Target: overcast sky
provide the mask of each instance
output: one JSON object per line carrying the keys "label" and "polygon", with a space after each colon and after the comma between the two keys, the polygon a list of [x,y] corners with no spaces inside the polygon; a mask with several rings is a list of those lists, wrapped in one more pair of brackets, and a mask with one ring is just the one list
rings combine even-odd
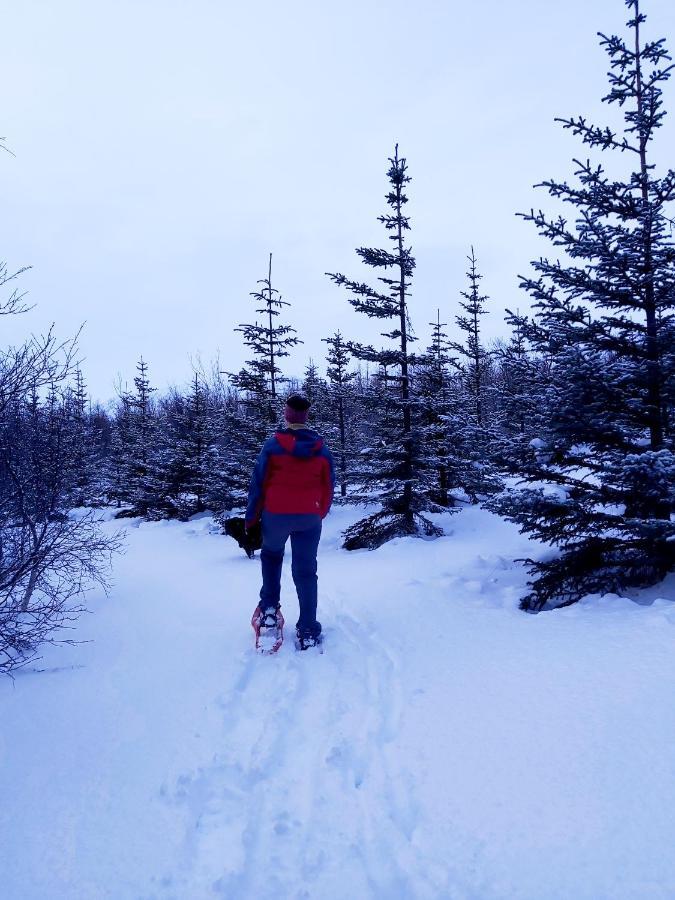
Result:
{"label": "overcast sky", "polygon": [[[232,328],[255,318],[249,293],[266,273],[268,252],[274,253],[273,282],[292,304],[286,317],[304,341],[287,362],[287,374],[301,373],[310,355],[323,366],[321,339],[340,327],[348,336],[371,337],[379,330],[357,313],[323,273],[337,270],[361,279],[371,276],[354,255],[355,246],[384,244],[377,217],[384,209],[387,161],[397,140],[414,179],[409,187],[412,243],[417,260],[411,303],[413,326],[425,345],[438,307],[444,321],[453,323],[470,245],[474,244],[492,311],[484,326],[491,337],[504,333],[503,308],[528,306],[516,280],[532,258],[549,249],[514,213],[551,203],[531,185],[546,177],[568,178],[580,144],[553,122],[554,117],[589,112],[603,124],[614,115],[598,103],[606,88],[606,55],[598,46],[596,31],[619,32],[628,16],[623,0],[476,0],[460,3],[455,0],[342,0],[332,4],[317,0],[115,0],[18,0],[3,5],[2,28],[0,131],[16,155],[0,154],[0,256],[10,267],[33,266],[20,282],[37,308],[26,316],[3,324],[7,343],[55,322],[60,336],[70,335],[84,322],[81,344],[86,378],[95,398],[111,398],[117,375],[130,382],[142,354],[158,387],[187,380],[197,353],[206,361],[220,351],[222,369],[236,370],[246,356]],[[675,1],[645,0],[649,37],[665,36],[675,51]],[[656,158],[663,166],[675,163],[675,79],[666,94],[671,114],[659,138]]]}

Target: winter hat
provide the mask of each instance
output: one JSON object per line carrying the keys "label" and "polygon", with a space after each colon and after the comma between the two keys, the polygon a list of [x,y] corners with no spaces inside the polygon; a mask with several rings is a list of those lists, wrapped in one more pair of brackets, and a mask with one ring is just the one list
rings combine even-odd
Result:
{"label": "winter hat", "polygon": [[298,393],[292,393],[287,399],[284,413],[286,421],[290,424],[302,424],[306,423],[308,416],[308,411],[311,404],[309,400],[303,395]]}

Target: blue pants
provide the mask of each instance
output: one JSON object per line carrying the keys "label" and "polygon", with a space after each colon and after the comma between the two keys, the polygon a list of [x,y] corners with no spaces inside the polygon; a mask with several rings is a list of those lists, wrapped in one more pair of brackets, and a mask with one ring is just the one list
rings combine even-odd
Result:
{"label": "blue pants", "polygon": [[261,552],[262,576],[263,583],[260,593],[260,608],[265,609],[278,606],[280,602],[280,586],[285,544],[290,535],[292,554],[292,575],[299,601],[300,611],[297,628],[317,632],[316,610],[317,606],[317,552],[321,534],[322,520],[318,514],[281,514],[262,511],[262,528],[263,542]]}

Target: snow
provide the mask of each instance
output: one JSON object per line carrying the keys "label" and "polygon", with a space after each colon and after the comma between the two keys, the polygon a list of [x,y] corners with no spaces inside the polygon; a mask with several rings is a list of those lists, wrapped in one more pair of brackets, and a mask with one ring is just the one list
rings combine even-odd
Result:
{"label": "snow", "polygon": [[[266,898],[393,898],[588,900],[675,897],[675,611],[673,578],[635,598],[590,597],[574,607],[533,616],[516,610],[526,575],[512,559],[543,552],[514,527],[481,509],[469,508],[442,520],[448,534],[437,542],[401,538],[372,553],[339,550],[339,531],[356,518],[354,510],[338,509],[327,519],[320,557],[320,616],[325,628],[325,653],[297,654],[290,639],[275,658],[256,657],[249,622],[258,586],[258,563],[249,561],[234,542],[216,534],[208,516],[185,524],[124,521],[128,551],[117,560],[111,596],[96,596],[74,636],[91,643],[47,650],[39,671],[0,682],[0,839],[3,900]],[[288,571],[284,573],[286,625],[293,625],[297,608]]]}

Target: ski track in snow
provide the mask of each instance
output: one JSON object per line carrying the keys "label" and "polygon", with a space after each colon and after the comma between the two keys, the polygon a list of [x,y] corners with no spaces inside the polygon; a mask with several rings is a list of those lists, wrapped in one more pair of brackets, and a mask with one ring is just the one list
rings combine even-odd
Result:
{"label": "ski track in snow", "polygon": [[[294,653],[289,636],[276,658],[262,658],[251,651],[244,652],[231,696],[221,699],[224,744],[230,736],[235,747],[250,746],[249,758],[242,760],[237,752],[219,751],[211,766],[180,776],[171,801],[188,809],[184,851],[179,867],[183,874],[163,878],[169,894],[182,897],[193,879],[225,897],[278,898],[345,897],[345,875],[355,897],[438,897],[444,885],[431,881],[435,869],[444,872],[415,851],[412,840],[416,824],[413,778],[390,750],[398,734],[402,699],[398,665],[382,641],[324,596],[322,603],[323,616],[333,623],[325,632],[325,652]],[[236,865],[224,873],[221,848],[237,846]],[[301,883],[296,892],[287,893],[295,881]]]}

